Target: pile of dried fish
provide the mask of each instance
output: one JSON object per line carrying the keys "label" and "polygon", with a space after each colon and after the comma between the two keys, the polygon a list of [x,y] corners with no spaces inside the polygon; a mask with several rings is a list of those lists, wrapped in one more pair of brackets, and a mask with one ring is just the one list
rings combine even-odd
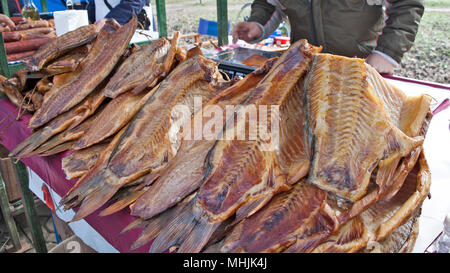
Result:
{"label": "pile of dried fish", "polygon": [[[240,80],[225,81],[217,69],[217,64],[198,54],[188,54],[178,47],[178,33],[169,41],[162,38],[140,48],[127,48],[137,23],[134,18],[122,27],[109,23],[98,29],[93,40],[80,33],[83,38],[77,39],[76,33],[54,41],[59,53],[47,52],[35,55],[27,73],[50,74],[39,81],[41,87],[50,85],[40,107],[34,114],[29,126],[36,131],[9,154],[19,158],[35,154],[48,155],[68,150],[75,151],[63,159],[63,168],[68,179],[80,177],[75,185],[60,202],[67,209],[81,205],[72,221],[80,220],[107,204],[99,215],[108,215],[128,207],[137,220],[123,230],[144,228],[134,245],[134,249],[153,241],[150,252],[160,252],[176,247],[179,252],[343,252],[411,251],[420,208],[429,191],[430,173],[421,147],[431,118],[430,96],[409,97],[388,83],[371,67],[359,59],[319,53],[321,49],[308,44],[306,40],[296,42],[280,58],[269,60],[257,70]],[[85,48],[86,52],[74,69],[57,75],[48,71],[49,59],[61,61],[69,48]],[[194,128],[199,121],[204,125],[219,124],[205,136],[196,139],[187,128]],[[243,139],[237,134],[256,125],[258,133],[251,139],[249,130]],[[189,111],[175,112],[178,105],[184,105]],[[256,109],[256,120],[248,116],[252,109]],[[224,115],[206,114],[213,108]],[[198,98],[203,102],[200,108],[195,105]],[[266,123],[264,129],[259,122],[264,119]]]}

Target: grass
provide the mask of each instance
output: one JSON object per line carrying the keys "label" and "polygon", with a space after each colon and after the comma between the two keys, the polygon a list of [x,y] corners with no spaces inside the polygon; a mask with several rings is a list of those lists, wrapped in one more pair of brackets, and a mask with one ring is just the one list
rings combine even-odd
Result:
{"label": "grass", "polygon": [[400,68],[396,69],[396,74],[407,77],[436,82],[450,84],[449,74],[450,52],[450,12],[441,12],[429,11],[424,13],[415,41],[414,45],[409,52],[404,55]]}
{"label": "grass", "polygon": [[[405,54],[400,67],[396,69],[395,74],[402,76],[424,80],[449,84],[450,40],[450,0],[425,0],[426,7],[433,8],[432,11],[425,11],[416,37],[415,44],[408,53]],[[169,34],[177,30],[183,33],[188,33],[197,32],[198,24],[200,18],[216,21],[216,0],[202,0],[202,5],[199,0],[166,0],[167,20]],[[246,3],[251,2],[251,0],[228,0],[228,17],[231,23],[235,21],[240,8]],[[441,7],[443,10],[438,11]]]}
{"label": "grass", "polygon": [[450,1],[446,0],[425,0],[425,6],[428,7],[450,7]]}

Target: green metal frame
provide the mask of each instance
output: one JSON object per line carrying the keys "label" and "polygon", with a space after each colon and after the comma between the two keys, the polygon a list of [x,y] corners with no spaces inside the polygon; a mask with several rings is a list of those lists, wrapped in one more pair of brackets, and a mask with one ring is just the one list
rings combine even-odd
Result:
{"label": "green metal frame", "polygon": [[[223,45],[228,44],[228,0],[216,0],[217,11],[218,31],[218,39],[219,45]],[[156,0],[156,7],[157,15],[158,29],[160,37],[167,37],[168,34],[167,29],[167,21],[165,4],[165,0]]]}
{"label": "green metal frame", "polygon": [[228,44],[228,14],[227,9],[228,5],[227,4],[227,0],[216,0],[217,11],[218,31],[218,40],[219,46]]}
{"label": "green metal frame", "polygon": [[158,20],[158,29],[160,37],[166,37],[167,39],[167,22],[166,15],[165,0],[156,0],[157,22]]}
{"label": "green metal frame", "polygon": [[6,187],[2,176],[0,172],[0,203],[3,216],[8,227],[9,233],[15,250],[19,250],[22,248],[20,239],[16,224],[14,218],[11,213],[9,200],[8,199]]}
{"label": "green metal frame", "polygon": [[19,180],[22,193],[22,199],[26,217],[31,230],[31,233],[35,250],[38,253],[48,253],[46,246],[45,239],[43,234],[41,225],[36,210],[34,202],[33,195],[29,188],[29,183],[27,167],[20,161],[16,163],[16,169]]}
{"label": "green metal frame", "polygon": [[[14,72],[15,72],[25,67],[23,64],[16,64],[8,65],[8,63],[6,55],[6,51],[4,46],[4,42],[3,37],[1,32],[0,35],[0,74],[8,78],[12,76]],[[1,0],[1,2],[3,9],[4,14],[10,17],[8,2],[7,0]],[[47,0],[40,0],[41,4],[42,11],[44,12],[48,12],[48,9]]]}

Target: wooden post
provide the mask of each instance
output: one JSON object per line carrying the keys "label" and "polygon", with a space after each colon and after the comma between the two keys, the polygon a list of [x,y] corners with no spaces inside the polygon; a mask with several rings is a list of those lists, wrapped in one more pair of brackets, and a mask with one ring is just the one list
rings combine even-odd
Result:
{"label": "wooden post", "polygon": [[157,16],[158,26],[159,36],[162,37],[166,37],[166,39],[168,34],[167,31],[167,22],[166,17],[165,0],[156,0],[156,6]]}
{"label": "wooden post", "polygon": [[33,198],[33,195],[29,188],[28,174],[26,166],[20,161],[16,165],[16,169],[20,185],[22,192],[22,201],[25,209],[25,213],[29,226],[30,226],[34,247],[37,253],[47,253],[46,245],[38,215],[37,214]]}
{"label": "wooden post", "polygon": [[228,44],[228,23],[227,4],[227,0],[216,0],[217,11],[218,31],[218,40],[219,46]]}

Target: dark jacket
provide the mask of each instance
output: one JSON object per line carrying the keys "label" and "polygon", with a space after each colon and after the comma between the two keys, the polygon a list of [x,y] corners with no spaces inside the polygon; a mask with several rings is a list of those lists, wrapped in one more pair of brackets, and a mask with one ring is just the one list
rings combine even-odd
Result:
{"label": "dark jacket", "polygon": [[[129,21],[132,17],[133,13],[139,14],[143,8],[147,0],[122,0],[117,6],[111,9],[109,13],[104,18],[112,18],[116,20],[119,24],[123,25]],[[90,0],[87,8],[88,12],[89,21],[92,23],[96,21],[95,18],[95,0]]]}
{"label": "dark jacket", "polygon": [[[375,3],[383,1],[367,0],[278,0],[279,6],[289,19],[291,26],[291,39],[295,41],[304,38],[314,45],[322,45],[324,52],[353,57],[354,56],[365,58],[375,49],[388,55],[399,63],[403,54],[409,50],[413,44],[424,9],[423,0],[391,0],[386,8],[387,19],[385,23],[383,5],[375,5]],[[252,5],[252,12],[248,21],[257,22],[264,26],[275,12],[275,7],[264,0],[255,0]]]}

